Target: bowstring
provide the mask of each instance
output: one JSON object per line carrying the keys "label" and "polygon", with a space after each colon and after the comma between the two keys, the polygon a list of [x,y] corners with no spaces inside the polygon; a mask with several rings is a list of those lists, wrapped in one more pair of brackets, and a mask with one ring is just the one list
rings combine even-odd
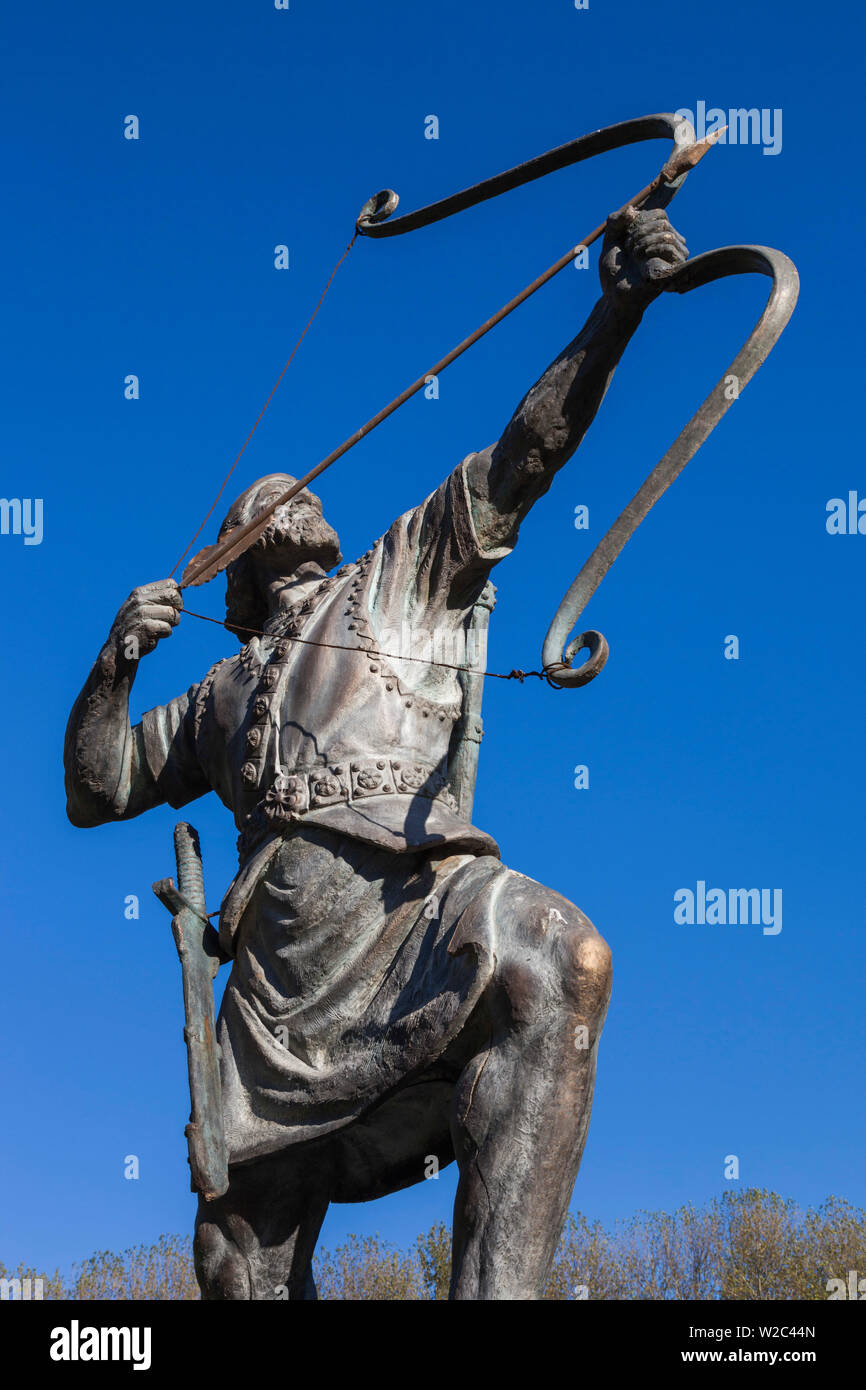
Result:
{"label": "bowstring", "polygon": [[407,661],[504,680],[517,680],[522,684],[527,677],[538,677],[557,689],[562,688],[554,682],[547,670],[529,671],[515,669],[508,673],[480,670],[473,666],[445,662],[427,658],[385,653],[360,647],[268,632],[243,625],[233,624],[229,627],[223,620],[192,611],[184,606],[180,611],[192,617],[226,627],[231,631],[246,633],[276,641],[283,641],[355,653],[362,656],[377,658],[384,661]]}
{"label": "bowstring", "polygon": [[[198,528],[170,571],[169,578],[174,575],[200,535],[220,500],[246,449],[323,303],[340,268],[353,247],[358,235],[357,229],[334,267],[313,312],[294,346],[251,429],[226,475],[211,505]],[[528,677],[536,677],[545,681],[554,688],[560,688],[545,670],[527,672],[517,668],[507,673],[484,670],[479,671],[476,667],[406,655],[402,656],[299,637],[286,639],[307,645],[347,651],[391,661],[408,661],[503,680],[517,680],[522,684]],[[182,611],[192,617],[226,627],[222,620],[183,607]],[[230,630],[246,633],[251,636],[270,637],[276,636],[259,629],[233,625]]]}
{"label": "bowstring", "polygon": [[358,235],[357,229],[335,265],[314,310],[284,365],[248,435],[235,458],[202,522],[169,573],[169,578],[174,575],[204,529],[224,492],[260,422],[268,408],[280,384],[320,309],[337,273],[354,245]]}

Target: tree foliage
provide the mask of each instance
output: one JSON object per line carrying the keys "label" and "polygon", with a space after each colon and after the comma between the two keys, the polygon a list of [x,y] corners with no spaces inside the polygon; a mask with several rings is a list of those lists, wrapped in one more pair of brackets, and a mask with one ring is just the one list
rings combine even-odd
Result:
{"label": "tree foliage", "polygon": [[[100,1251],[73,1267],[71,1278],[64,1279],[58,1270],[51,1276],[43,1275],[43,1300],[194,1300],[200,1297],[193,1266],[191,1244],[188,1236],[162,1235],[154,1245],[130,1248],[122,1252]],[[13,1273],[0,1264],[0,1277],[22,1278],[23,1265]],[[25,1270],[27,1274],[38,1277],[35,1270]]]}
{"label": "tree foliage", "polygon": [[[828,1280],[846,1280],[851,1269],[866,1277],[866,1211],[832,1196],[817,1207],[801,1211],[794,1202],[761,1188],[730,1191],[700,1207],[685,1205],[673,1213],[645,1210],[608,1228],[579,1214],[568,1218],[544,1295],[545,1300],[820,1300],[828,1298]],[[321,1251],[313,1262],[320,1299],[346,1301],[415,1301],[448,1299],[452,1237],[441,1221],[418,1238],[410,1251],[401,1250],[375,1236],[349,1238],[333,1252]],[[120,1253],[100,1251],[74,1268],[71,1280],[23,1266],[12,1272],[0,1263],[0,1279],[42,1281],[43,1299],[191,1300],[199,1298],[189,1238],[164,1235],[151,1247],[140,1246]]]}

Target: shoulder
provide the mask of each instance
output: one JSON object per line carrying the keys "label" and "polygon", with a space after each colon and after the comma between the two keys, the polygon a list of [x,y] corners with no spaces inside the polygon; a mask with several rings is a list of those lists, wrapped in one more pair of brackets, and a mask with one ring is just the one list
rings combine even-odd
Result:
{"label": "shoulder", "polygon": [[385,548],[386,552],[406,549],[424,549],[440,544],[455,532],[465,533],[470,507],[470,484],[481,455],[471,452],[443,480],[436,489],[415,506],[399,516],[377,543]]}

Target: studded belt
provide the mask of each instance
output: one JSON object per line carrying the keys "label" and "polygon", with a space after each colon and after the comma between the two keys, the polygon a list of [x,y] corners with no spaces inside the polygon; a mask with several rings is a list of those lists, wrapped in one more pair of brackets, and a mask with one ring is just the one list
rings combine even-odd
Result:
{"label": "studded belt", "polygon": [[421,796],[442,801],[452,811],[457,812],[457,803],[447,787],[443,773],[431,764],[387,757],[363,756],[319,767],[278,773],[255,810],[272,823],[300,820],[306,812],[341,804],[348,804],[383,795]]}

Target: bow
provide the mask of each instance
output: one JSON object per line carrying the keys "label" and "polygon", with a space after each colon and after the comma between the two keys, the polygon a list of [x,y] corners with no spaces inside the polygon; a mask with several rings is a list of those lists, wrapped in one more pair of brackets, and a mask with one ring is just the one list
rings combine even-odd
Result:
{"label": "bow", "polygon": [[[725,392],[729,377],[737,378],[737,395],[765,361],[787,323],[796,304],[799,280],[793,263],[780,251],[758,246],[731,246],[700,254],[673,271],[663,262],[651,263],[647,270],[666,292],[685,293],[717,279],[745,273],[760,273],[771,277],[772,286],[764,311],[736,358],[589,557],[559,606],[543,645],[542,666],[549,683],[559,688],[583,686],[596,676],[607,660],[609,646],[601,633],[590,629],[568,640],[590,598],[638,525],[705,441],[735,398]],[[392,189],[382,190],[365,203],[356,222],[356,234],[376,239],[417,230],[560,169],[628,145],[659,137],[671,138],[673,150],[658,175],[623,207],[665,208],[721,131],[698,142],[691,124],[667,112],[622,122],[585,135],[430,205],[390,221],[400,199]],[[379,412],[360,429],[248,523],[229,532],[222,541],[199,552],[184,569],[181,588],[206,583],[241,554],[265,531],[271,515],[435,377],[604,233],[607,219]],[[585,648],[590,655],[579,667],[571,666],[576,655]]]}
{"label": "bow", "polygon": [[[590,682],[604,666],[610,649],[602,634],[590,629],[567,643],[568,636],[603,578],[639,524],[709,436],[732,403],[766,359],[792,315],[797,300],[799,281],[795,266],[783,252],[760,246],[739,245],[720,248],[694,257],[667,277],[664,290],[682,294],[718,279],[753,272],[771,277],[772,285],[764,311],[741,351],[591,554],[560,604],[543,643],[542,666],[551,682],[561,687],[576,687]],[[573,658],[584,648],[590,655],[578,668],[572,668]],[[730,394],[726,388],[731,377],[736,379],[737,395]]]}

